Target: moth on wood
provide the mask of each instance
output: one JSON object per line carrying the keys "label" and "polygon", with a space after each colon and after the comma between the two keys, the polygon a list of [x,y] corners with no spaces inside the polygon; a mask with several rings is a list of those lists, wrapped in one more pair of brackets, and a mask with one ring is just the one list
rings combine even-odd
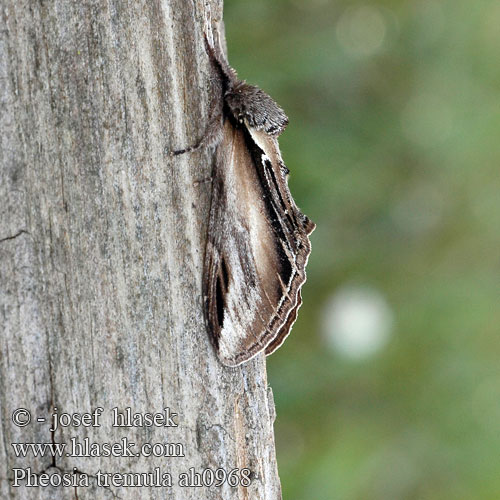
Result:
{"label": "moth on wood", "polygon": [[215,146],[215,163],[212,178],[212,198],[204,265],[203,290],[207,326],[221,362],[229,366],[237,366],[263,351],[269,355],[281,345],[289,333],[302,301],[301,288],[306,279],[305,268],[311,248],[308,236],[316,226],[297,207],[288,189],[287,178],[289,172],[282,159],[277,139],[288,123],[287,116],[271,97],[258,88],[238,79],[236,72],[230,67],[221,50],[211,45],[205,37],[207,51],[214,69],[215,102],[217,111],[213,113],[208,132],[198,145],[173,153],[178,154],[194,150],[207,145]]}

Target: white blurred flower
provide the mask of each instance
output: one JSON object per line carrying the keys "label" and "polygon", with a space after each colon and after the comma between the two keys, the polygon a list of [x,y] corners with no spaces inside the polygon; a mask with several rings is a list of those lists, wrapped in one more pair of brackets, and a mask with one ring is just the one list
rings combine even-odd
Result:
{"label": "white blurred flower", "polygon": [[345,286],[340,289],[328,300],[323,309],[323,333],[325,341],[329,347],[345,357],[353,359],[363,359],[373,355],[386,345],[389,339],[393,323],[393,312],[381,293],[375,289],[363,286]]}

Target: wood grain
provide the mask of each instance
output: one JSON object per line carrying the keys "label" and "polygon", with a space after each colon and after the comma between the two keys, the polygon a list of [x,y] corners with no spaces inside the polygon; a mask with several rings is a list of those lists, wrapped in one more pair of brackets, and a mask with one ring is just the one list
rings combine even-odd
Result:
{"label": "wood grain", "polygon": [[[0,497],[7,499],[238,499],[273,500],[281,498],[275,458],[273,431],[274,405],[268,391],[264,355],[237,369],[224,368],[216,358],[203,321],[201,289],[203,259],[210,200],[210,183],[199,181],[210,177],[213,151],[201,151],[172,158],[168,152],[199,140],[209,116],[209,64],[203,41],[203,31],[214,24],[222,32],[222,1],[46,1],[8,0],[1,5],[0,52],[1,141],[0,224]],[[188,469],[249,467],[255,475],[250,488],[97,488],[92,478],[90,488],[12,488],[13,468],[29,467],[37,473],[78,470],[93,476],[96,472],[151,472],[157,467],[175,477]],[[70,436],[95,442],[118,442],[125,436],[134,443],[182,442],[186,456],[165,458],[64,457],[52,458],[15,458],[11,442],[68,442]],[[108,422],[112,407],[130,407],[137,412],[161,412],[165,406],[178,413],[178,427],[112,428]],[[48,417],[56,406],[60,412],[89,412],[99,405],[104,409],[101,427],[61,428],[51,435],[48,423],[36,423],[36,417]],[[13,410],[21,407],[30,410],[34,422],[20,429],[10,421]]]}

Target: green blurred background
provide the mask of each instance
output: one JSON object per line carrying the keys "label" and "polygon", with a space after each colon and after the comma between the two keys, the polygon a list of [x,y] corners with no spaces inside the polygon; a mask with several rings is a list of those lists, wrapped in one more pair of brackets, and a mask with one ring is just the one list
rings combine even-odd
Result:
{"label": "green blurred background", "polygon": [[299,318],[286,344],[268,360],[269,379],[274,392],[278,416],[275,425],[279,466],[285,500],[500,499],[500,172],[500,4],[497,0],[337,1],[321,0],[226,0],[225,19],[230,61],[242,77],[268,91],[286,111],[291,121],[279,143],[291,173],[289,185],[297,203],[317,224]]}

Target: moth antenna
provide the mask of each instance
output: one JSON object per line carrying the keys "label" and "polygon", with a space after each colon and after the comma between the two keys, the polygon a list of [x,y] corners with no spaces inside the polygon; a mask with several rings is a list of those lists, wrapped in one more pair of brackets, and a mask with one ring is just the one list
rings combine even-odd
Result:
{"label": "moth antenna", "polygon": [[205,44],[207,52],[211,61],[217,69],[223,78],[233,83],[238,80],[237,73],[232,67],[230,67],[220,47],[220,42],[217,43],[218,47],[216,50],[215,45],[211,45],[208,40],[206,33],[204,35]]}
{"label": "moth antenna", "polygon": [[192,146],[177,150],[174,150],[170,152],[170,156],[176,156],[188,153],[194,152],[202,148],[204,144],[204,138],[202,138],[199,142]]}
{"label": "moth antenna", "polygon": [[213,42],[213,37],[211,28],[212,24],[211,20],[212,18],[211,11],[211,7],[209,3],[210,2],[206,2],[206,8],[204,12],[204,28],[203,32],[206,39],[209,35]]}
{"label": "moth antenna", "polygon": [[222,138],[222,115],[221,111],[213,113],[205,130],[201,139],[195,144],[182,149],[170,151],[170,156],[177,156],[183,154],[194,152],[206,147],[208,148],[217,146],[220,142]]}

